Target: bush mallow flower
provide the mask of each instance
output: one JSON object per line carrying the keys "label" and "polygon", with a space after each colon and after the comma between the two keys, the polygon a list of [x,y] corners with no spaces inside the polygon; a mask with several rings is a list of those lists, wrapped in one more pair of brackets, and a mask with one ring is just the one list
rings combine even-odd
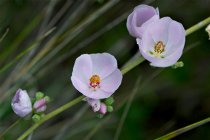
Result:
{"label": "bush mallow flower", "polygon": [[11,105],[13,110],[17,115],[21,117],[25,117],[26,116],[32,112],[32,104],[30,99],[28,95],[26,90],[18,89],[14,97],[13,97]]}
{"label": "bush mallow flower", "polygon": [[78,57],[75,62],[72,73],[71,80],[75,88],[80,92],[87,97],[94,99],[102,99],[110,97],[119,87],[121,83],[122,79],[122,74],[120,70],[118,69],[117,64],[115,57],[107,53],[98,53],[96,54],[84,54]]}
{"label": "bush mallow flower", "polygon": [[144,27],[148,21],[156,19],[159,19],[159,11],[157,7],[156,9],[150,6],[142,4],[143,5],[136,6],[131,14],[128,16],[126,26],[127,24],[127,28],[130,35],[136,38],[141,38],[144,31]]}
{"label": "bush mallow flower", "polygon": [[150,61],[152,66],[161,67],[167,67],[172,65],[176,63],[181,56],[183,52],[183,50],[185,43],[185,30],[182,24],[176,21],[175,21],[168,17],[163,17],[165,18],[158,19],[150,22],[146,28],[141,40],[137,38],[137,43],[139,46],[140,52],[142,55],[146,60]]}

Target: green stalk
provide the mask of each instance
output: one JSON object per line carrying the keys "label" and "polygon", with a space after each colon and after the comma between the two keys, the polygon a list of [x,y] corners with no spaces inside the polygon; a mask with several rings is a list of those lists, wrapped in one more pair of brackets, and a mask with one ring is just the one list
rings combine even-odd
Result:
{"label": "green stalk", "polygon": [[205,119],[189,125],[176,130],[167,134],[156,139],[154,140],[168,140],[173,138],[183,133],[193,129],[209,122],[210,122],[210,117],[209,117]]}
{"label": "green stalk", "polygon": [[190,33],[191,34],[196,31],[209,24],[210,22],[210,17],[207,18],[202,21],[198,23],[186,30],[186,35],[187,37]]}
{"label": "green stalk", "polygon": [[[18,138],[18,140],[22,140],[28,136],[31,133],[39,126],[46,121],[59,114],[69,108],[75,105],[80,102],[81,102],[84,97],[85,96],[79,96],[79,97],[73,100],[53,111],[48,114],[38,122],[33,125]],[[131,70],[144,61],[144,59],[143,57],[139,57],[131,62],[129,62],[126,66],[121,69],[121,71],[123,75],[130,71]],[[207,18],[195,25],[186,30],[186,36],[192,33],[205,26],[209,23],[210,23],[210,17]],[[198,125],[191,125],[187,127],[186,131],[201,125],[201,124],[205,124],[204,123],[198,122]]]}
{"label": "green stalk", "polygon": [[60,107],[46,115],[46,116],[36,123],[21,135],[17,140],[22,140],[28,136],[30,134],[39,126],[46,121],[59,114],[69,108],[75,105],[80,102],[84,99],[84,96],[79,96],[79,97],[75,99]]}

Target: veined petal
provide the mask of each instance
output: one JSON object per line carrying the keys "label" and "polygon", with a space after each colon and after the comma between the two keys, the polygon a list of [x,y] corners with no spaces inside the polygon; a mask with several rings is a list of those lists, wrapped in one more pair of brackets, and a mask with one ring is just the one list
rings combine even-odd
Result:
{"label": "veined petal", "polygon": [[93,68],[93,74],[99,75],[101,79],[102,79],[108,76],[114,71],[117,69],[117,62],[114,56],[111,55],[107,53],[100,53],[96,54],[90,54],[91,60],[92,60]]}
{"label": "veined petal", "polygon": [[122,74],[120,70],[118,69],[117,68],[114,72],[104,79],[102,80],[100,86],[101,86],[100,88],[105,91],[108,92],[114,92],[118,89],[121,84],[122,80]]}
{"label": "veined petal", "polygon": [[170,24],[170,22],[173,20],[169,17],[166,17],[162,18],[158,20],[155,21],[157,22],[152,22],[154,23],[149,26],[148,27],[147,32],[151,32],[150,33],[152,37],[156,43],[160,41],[161,41],[166,45],[168,41],[168,28]]}
{"label": "veined petal", "polygon": [[154,8],[150,6],[142,4],[143,5],[136,6],[131,14],[128,16],[126,26],[127,24],[127,28],[130,35],[137,38],[141,38],[142,36],[142,32],[143,34],[144,28],[142,26],[143,24],[149,20],[154,16],[157,15],[159,19],[159,14],[158,10],[157,10]]}
{"label": "veined petal", "polygon": [[13,97],[11,105],[13,110],[18,116],[23,117],[24,117],[31,113],[32,109],[32,106],[31,101],[26,91],[21,89],[18,89],[14,97]]}
{"label": "veined petal", "polygon": [[169,26],[168,37],[168,41],[166,47],[166,51],[167,49],[166,55],[169,55],[175,52],[179,47],[183,49],[185,44],[185,30],[182,24],[175,21],[172,21]]}
{"label": "veined petal", "polygon": [[71,78],[72,83],[75,88],[80,92],[85,95],[88,94],[86,93],[89,88],[88,83],[87,84],[83,82],[78,78],[72,75]]}
{"label": "veined petal", "polygon": [[82,82],[87,83],[89,82],[89,78],[91,77],[92,73],[92,61],[90,55],[86,54],[82,54],[84,55],[79,56],[76,60],[74,65],[72,75],[76,77]]}
{"label": "veined petal", "polygon": [[157,61],[151,62],[152,67],[153,66],[160,67],[166,67],[174,65],[178,60],[181,56],[183,52],[182,53],[183,49],[181,48],[179,48],[179,49],[174,52],[176,53],[171,54],[173,55],[167,56],[164,58],[163,59],[159,58],[159,61]]}

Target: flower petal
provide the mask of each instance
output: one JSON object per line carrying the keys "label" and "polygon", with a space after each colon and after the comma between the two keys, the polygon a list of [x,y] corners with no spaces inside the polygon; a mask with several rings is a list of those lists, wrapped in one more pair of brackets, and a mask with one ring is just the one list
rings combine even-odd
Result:
{"label": "flower petal", "polygon": [[31,101],[26,91],[24,90],[18,89],[14,97],[13,97],[11,105],[13,110],[17,115],[21,117],[25,117],[26,115],[30,114],[32,110],[32,106]]}
{"label": "flower petal", "polygon": [[111,55],[107,53],[99,53],[97,54],[90,54],[91,60],[92,60],[93,68],[93,74],[99,75],[101,79],[102,79],[110,75],[117,67],[117,62],[114,56]]}
{"label": "flower petal", "polygon": [[86,54],[84,54],[80,56],[76,59],[73,69],[72,76],[77,77],[81,82],[88,83],[89,81],[90,76],[91,78],[92,72],[92,61],[90,55]]}
{"label": "flower petal", "polygon": [[113,93],[114,92],[107,92],[100,89],[96,89],[95,91],[86,84],[85,84],[82,82],[77,78],[73,76],[72,75],[71,80],[75,88],[80,92],[87,97],[94,99],[102,99],[110,97]]}
{"label": "flower petal", "polygon": [[157,20],[148,26],[147,27],[147,32],[151,32],[150,33],[152,37],[156,43],[160,41],[164,42],[162,43],[166,45],[168,40],[168,27],[170,23],[173,20],[169,17],[163,17],[165,18],[160,18],[162,19]]}
{"label": "flower petal", "polygon": [[182,49],[184,48],[185,40],[185,30],[182,24],[175,21],[172,21],[169,26],[168,37],[168,41],[166,46],[167,54],[165,55],[170,55],[170,54],[175,52],[177,48],[181,47]]}
{"label": "flower petal", "polygon": [[152,66],[161,67],[166,67],[174,65],[178,60],[181,56],[183,51],[183,49],[178,48],[180,49],[176,50],[176,52],[169,56],[163,59],[159,58],[160,61],[155,61],[151,63]]}
{"label": "flower petal", "polygon": [[107,92],[114,92],[118,89],[121,84],[122,80],[122,74],[120,70],[118,69],[117,68],[114,72],[107,77],[101,81],[100,86],[101,89]]}
{"label": "flower petal", "polygon": [[86,92],[89,88],[88,84],[87,84],[83,82],[78,78],[74,76],[72,76],[71,79],[73,86],[80,92],[85,95]]}
{"label": "flower petal", "polygon": [[137,38],[141,38],[142,36],[143,31],[144,31],[142,27],[141,26],[155,15],[158,15],[158,19],[159,17],[159,11],[152,7],[147,5],[141,4],[143,5],[136,6],[131,14],[128,16],[126,25],[130,35]]}

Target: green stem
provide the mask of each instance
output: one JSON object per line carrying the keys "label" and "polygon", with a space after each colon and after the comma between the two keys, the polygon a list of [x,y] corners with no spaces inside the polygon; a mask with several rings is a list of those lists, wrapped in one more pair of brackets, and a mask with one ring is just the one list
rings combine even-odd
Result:
{"label": "green stem", "polygon": [[[64,105],[53,111],[48,114],[38,122],[36,123],[32,126],[19,137],[18,140],[22,140],[28,136],[31,133],[39,126],[46,121],[57,115],[62,112],[71,107],[82,101],[82,100],[84,97],[85,96],[81,96],[71,101]],[[121,70],[121,71],[123,75],[130,71],[130,70],[134,68],[145,60],[143,57],[138,57],[138,58],[127,64]],[[210,23],[210,17],[207,18],[199,23],[186,30],[186,36],[194,32],[203,27],[209,23]]]}
{"label": "green stem", "polygon": [[209,24],[210,22],[210,17],[207,18],[202,21],[198,23],[186,30],[186,36],[187,36],[192,33],[196,31]]}
{"label": "green stem", "polygon": [[84,100],[84,96],[79,96],[79,97],[71,101],[64,105],[53,111],[48,114],[38,122],[36,123],[21,135],[17,140],[23,140],[25,138],[31,133],[39,126],[46,121],[57,115],[71,107],[82,101],[83,98]]}
{"label": "green stem", "polygon": [[168,140],[173,138],[183,133],[193,129],[209,122],[210,122],[210,117],[209,117],[205,119],[189,125],[182,128],[176,130],[167,134],[156,139],[154,140]]}
{"label": "green stem", "polygon": [[137,66],[145,60],[142,56],[138,58],[124,66],[121,70],[121,71],[123,75],[127,73],[129,71]]}

